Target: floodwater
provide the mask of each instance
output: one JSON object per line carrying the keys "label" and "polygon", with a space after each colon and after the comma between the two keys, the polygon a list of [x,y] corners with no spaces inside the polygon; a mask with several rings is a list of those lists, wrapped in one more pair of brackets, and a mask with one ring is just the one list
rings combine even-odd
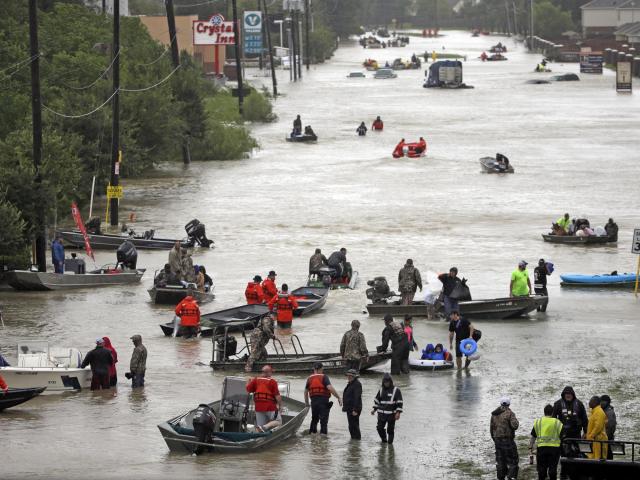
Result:
{"label": "floodwater", "polygon": [[[474,298],[506,296],[511,272],[521,258],[534,266],[540,256],[555,263],[556,271],[549,279],[549,312],[518,320],[475,322],[482,331],[481,357],[468,372],[415,373],[395,380],[405,396],[405,412],[397,425],[394,447],[380,445],[369,410],[382,374],[364,374],[363,441],[349,441],[345,416],[333,409],[328,439],[301,435],[270,451],[248,456],[189,456],[170,454],[155,425],[219,394],[222,376],[208,367],[212,352],[211,341],[164,338],[157,324],[172,319],[170,308],[151,306],[146,290],[152,284],[152,271],[165,263],[166,252],[140,252],[138,265],[149,268],[140,286],[65,293],[0,293],[6,327],[0,329],[0,350],[13,361],[18,339],[47,339],[54,345],[90,349],[96,337],[109,335],[120,355],[118,392],[47,395],[0,414],[1,478],[34,478],[253,478],[421,478],[427,473],[453,479],[495,477],[488,421],[500,395],[509,394],[521,424],[517,439],[521,449],[522,478],[535,478],[532,468],[524,465],[529,430],[545,404],[556,400],[565,384],[572,384],[585,404],[591,395],[609,393],[617,410],[619,439],[639,440],[640,404],[638,393],[638,301],[629,292],[560,290],[558,272],[596,273],[634,270],[636,257],[630,253],[631,235],[638,222],[640,103],[638,95],[616,95],[613,74],[581,75],[581,81],[528,86],[526,80],[550,75],[531,73],[540,56],[526,53],[522,45],[497,37],[472,38],[467,32],[450,32],[438,39],[412,38],[409,47],[366,51],[354,43],[345,43],[328,64],[313,67],[298,84],[288,83],[288,72],[279,72],[281,96],[275,105],[280,121],[251,128],[262,146],[249,160],[165,166],[155,178],[126,182],[122,213],[136,212],[138,231],[154,227],[160,236],[183,236],[183,225],[194,217],[204,222],[217,248],[193,254],[215,276],[217,298],[204,312],[242,304],[246,281],[275,268],[279,281],[296,287],[305,283],[308,258],[318,246],[327,254],[343,246],[362,280],[354,291],[332,291],[323,312],[294,321],[294,331],[309,352],[335,351],[352,318],[360,319],[370,350],[378,344],[383,321],[364,314],[366,279],[385,274],[395,290],[397,271],[409,257],[423,273],[445,271],[454,264],[468,280]],[[476,89],[453,91],[422,88],[423,70],[400,72],[395,80],[345,79],[368,55],[383,61],[431,50],[441,51],[444,44],[447,52],[465,53],[464,79]],[[601,226],[611,215],[621,227],[618,246],[583,248],[542,243],[541,235],[565,210]],[[124,378],[132,348],[128,337],[140,332],[149,351],[146,389],[133,393]],[[477,158],[499,151],[508,155],[516,169],[515,176],[481,175]],[[320,135],[318,145],[290,144],[283,141],[297,112]],[[426,158],[393,160],[390,153],[401,136],[411,141],[423,135],[430,145]],[[447,340],[446,322],[415,319],[415,335],[419,346]],[[482,63],[475,57],[500,40],[509,46],[508,62]],[[354,132],[361,120],[369,125],[377,114],[385,120],[385,131],[358,138]],[[304,375],[277,378],[291,382],[292,396],[302,398]],[[555,73],[577,72],[577,64],[551,65]],[[112,262],[114,254],[100,252],[97,263]],[[334,384],[341,392],[346,379],[332,374]],[[258,83],[269,80],[249,71],[249,80]]]}

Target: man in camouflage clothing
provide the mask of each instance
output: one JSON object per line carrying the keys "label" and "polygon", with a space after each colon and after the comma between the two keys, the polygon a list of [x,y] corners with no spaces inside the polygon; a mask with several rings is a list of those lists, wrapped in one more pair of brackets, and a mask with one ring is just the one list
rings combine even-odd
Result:
{"label": "man in camouflage clothing", "polygon": [[367,359],[368,353],[364,335],[359,331],[360,323],[357,319],[351,322],[351,329],[344,334],[341,342],[340,349],[341,356],[346,360],[346,369],[359,371],[360,369],[362,359]]}
{"label": "man in camouflage clothing", "polygon": [[255,362],[265,359],[268,354],[265,347],[272,338],[275,338],[273,328],[273,321],[270,316],[266,316],[261,321],[259,325],[251,332],[250,339],[251,350],[250,351],[250,355],[245,366],[245,371],[250,373],[253,369],[253,366]]}
{"label": "man in camouflage clothing", "polygon": [[377,352],[385,352],[390,342],[391,344],[392,353],[391,360],[391,375],[397,375],[404,373],[409,373],[409,368],[408,359],[410,351],[410,345],[406,334],[402,326],[397,322],[393,318],[390,314],[386,314],[384,318],[385,327],[382,332],[382,345],[376,347]]}
{"label": "man in camouflage clothing", "polygon": [[411,305],[417,288],[419,288],[422,292],[422,282],[419,270],[413,266],[413,259],[407,259],[405,266],[399,271],[398,280],[399,286],[399,290],[402,296],[402,305]]}
{"label": "man in camouflage clothing", "polygon": [[519,422],[510,408],[510,398],[505,396],[499,400],[500,406],[492,412],[490,424],[490,433],[495,445],[496,464],[497,476],[498,480],[513,480],[517,479],[519,467],[519,458],[516,444],[514,440],[515,432],[519,426]]}

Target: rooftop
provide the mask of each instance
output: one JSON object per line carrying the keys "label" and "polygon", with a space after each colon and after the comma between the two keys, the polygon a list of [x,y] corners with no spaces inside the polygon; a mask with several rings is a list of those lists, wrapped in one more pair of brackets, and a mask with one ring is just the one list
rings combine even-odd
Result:
{"label": "rooftop", "polygon": [[634,0],[593,0],[580,7],[582,9],[614,9],[619,8],[629,3],[635,3],[637,2],[640,6],[640,1]]}
{"label": "rooftop", "polygon": [[640,22],[635,22],[631,23],[627,23],[620,26],[614,33],[616,35],[635,36],[640,35]]}

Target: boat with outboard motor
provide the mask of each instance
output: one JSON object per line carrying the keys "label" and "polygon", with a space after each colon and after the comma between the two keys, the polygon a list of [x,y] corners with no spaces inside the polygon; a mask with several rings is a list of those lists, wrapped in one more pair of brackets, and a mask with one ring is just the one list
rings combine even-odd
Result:
{"label": "boat with outboard motor", "polygon": [[[243,329],[249,330],[255,327],[261,319],[270,314],[268,306],[264,304],[249,304],[222,310],[201,315],[200,326],[200,336],[205,337],[211,337],[216,327],[223,327],[229,324],[232,328],[228,331],[235,331],[232,327],[242,325]],[[172,336],[175,329],[175,318],[174,321],[159,325],[166,336]],[[176,336],[181,336],[180,328]]]}
{"label": "boat with outboard motor", "polygon": [[579,287],[602,288],[634,288],[637,278],[636,274],[630,273],[618,273],[615,271],[609,274],[598,274],[594,275],[576,274],[567,274],[559,275],[562,281],[560,285],[563,287]]}
{"label": "boat with outboard motor", "polygon": [[239,377],[224,377],[221,400],[207,404],[212,412],[212,429],[201,442],[196,435],[193,421],[197,408],[157,425],[170,451],[193,454],[198,446],[201,452],[228,453],[246,453],[264,450],[296,435],[310,408],[303,402],[289,397],[289,384],[279,384],[282,407],[281,416],[282,424],[265,432],[260,431],[255,427],[256,417],[251,395],[246,390],[247,379]]}
{"label": "boat with outboard motor", "polygon": [[61,274],[57,273],[17,270],[7,272],[7,283],[16,290],[25,291],[37,291],[60,290],[130,284],[139,283],[146,269],[121,269],[114,265],[106,265],[98,269],[83,274],[67,273]]}
{"label": "boat with outboard motor", "polygon": [[[533,296],[511,297],[502,298],[461,301],[458,303],[460,314],[464,317],[471,320],[483,320],[508,319],[522,317],[548,303],[548,296]],[[410,305],[403,305],[399,301],[388,303],[373,303],[366,306],[369,315],[384,315],[389,314],[395,316],[409,315],[414,316],[430,316],[435,310],[435,314],[443,314],[443,304],[438,302],[433,306],[424,302],[414,302]]]}
{"label": "boat with outboard motor", "polygon": [[[298,336],[293,334],[289,336],[293,353],[286,353],[284,347],[279,338],[273,338],[272,343],[274,353],[270,353],[264,358],[253,363],[253,371],[259,371],[264,365],[271,365],[279,374],[292,373],[307,373],[311,371],[315,363],[322,362],[325,372],[343,372],[347,366],[347,360],[338,353],[305,353]],[[213,336],[213,357],[210,365],[214,370],[237,371],[244,371],[250,350],[249,340],[246,335],[245,322],[238,322],[234,324],[230,322],[222,327],[216,327]],[[361,371],[367,370],[391,358],[391,352],[369,352],[367,357],[363,359],[360,367]],[[235,337],[228,334],[231,329],[239,331],[244,341],[244,346],[238,351],[238,342]],[[253,324],[249,323],[248,327],[253,330]]]}
{"label": "boat with outboard motor", "polygon": [[[184,226],[188,238],[180,240],[176,239],[156,238],[154,230],[145,231],[144,235],[138,235],[131,229],[127,232],[119,235],[103,233],[100,228],[100,219],[94,218],[85,224],[89,241],[93,249],[116,249],[126,240],[130,241],[137,249],[168,250],[174,247],[175,243],[179,240],[184,248],[190,248],[196,246],[208,248],[215,243],[206,237],[205,225],[195,219]],[[78,230],[62,230],[55,233],[60,235],[67,246],[78,248],[85,248],[84,235]]]}
{"label": "boat with outboard motor", "polygon": [[512,165],[506,157],[502,156],[500,158],[492,157],[483,157],[479,159],[479,161],[483,171],[486,173],[504,174],[505,173],[514,173],[514,169]]}
{"label": "boat with outboard motor", "polygon": [[617,236],[599,235],[582,236],[572,235],[558,235],[550,233],[548,234],[542,234],[543,240],[546,242],[573,245],[594,245],[612,243],[617,243]]}
{"label": "boat with outboard motor", "polygon": [[74,348],[50,347],[47,341],[29,341],[19,343],[17,350],[17,366],[10,366],[0,367],[0,373],[11,388],[30,389],[47,387],[47,393],[57,393],[65,391],[81,390],[90,388],[92,376],[90,368],[80,368],[83,358],[81,352]]}
{"label": "boat with outboard motor", "polygon": [[36,388],[9,388],[7,392],[3,393],[0,393],[0,411],[22,404],[34,398],[44,392],[47,387],[40,387]]}
{"label": "boat with outboard motor", "polygon": [[175,306],[188,295],[190,295],[195,298],[200,305],[211,302],[215,299],[214,288],[213,286],[209,287],[207,291],[203,292],[199,291],[195,284],[178,285],[168,285],[160,286],[154,285],[148,292],[153,303],[158,304],[171,305]]}
{"label": "boat with outboard motor", "polygon": [[320,287],[310,286],[305,286],[293,290],[291,294],[296,300],[299,306],[293,311],[294,316],[303,316],[318,310],[322,308],[326,303],[328,296],[329,288],[325,286]]}
{"label": "boat with outboard motor", "polygon": [[307,287],[325,287],[331,289],[354,289],[357,283],[359,275],[357,271],[352,271],[351,276],[349,277],[340,277],[336,276],[336,270],[330,267],[322,267],[315,273],[309,275],[307,283]]}

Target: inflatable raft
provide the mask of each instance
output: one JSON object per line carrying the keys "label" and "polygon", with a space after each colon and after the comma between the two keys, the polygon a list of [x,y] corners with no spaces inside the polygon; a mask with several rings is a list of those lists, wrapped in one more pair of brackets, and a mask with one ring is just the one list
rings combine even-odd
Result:
{"label": "inflatable raft", "polygon": [[560,286],[602,287],[620,287],[631,288],[635,286],[636,275],[631,273],[623,273],[619,274],[614,274],[587,275],[581,274],[570,274],[560,275],[562,281]]}
{"label": "inflatable raft", "polygon": [[426,155],[427,147],[426,141],[423,145],[419,142],[415,142],[411,143],[406,143],[401,147],[397,146],[392,154],[393,158],[400,158],[404,157],[413,158],[417,158],[422,157]]}
{"label": "inflatable raft", "polygon": [[411,369],[418,370],[431,370],[431,371],[452,369],[454,365],[454,361],[440,360],[434,360],[411,357],[409,359],[409,365]]}

